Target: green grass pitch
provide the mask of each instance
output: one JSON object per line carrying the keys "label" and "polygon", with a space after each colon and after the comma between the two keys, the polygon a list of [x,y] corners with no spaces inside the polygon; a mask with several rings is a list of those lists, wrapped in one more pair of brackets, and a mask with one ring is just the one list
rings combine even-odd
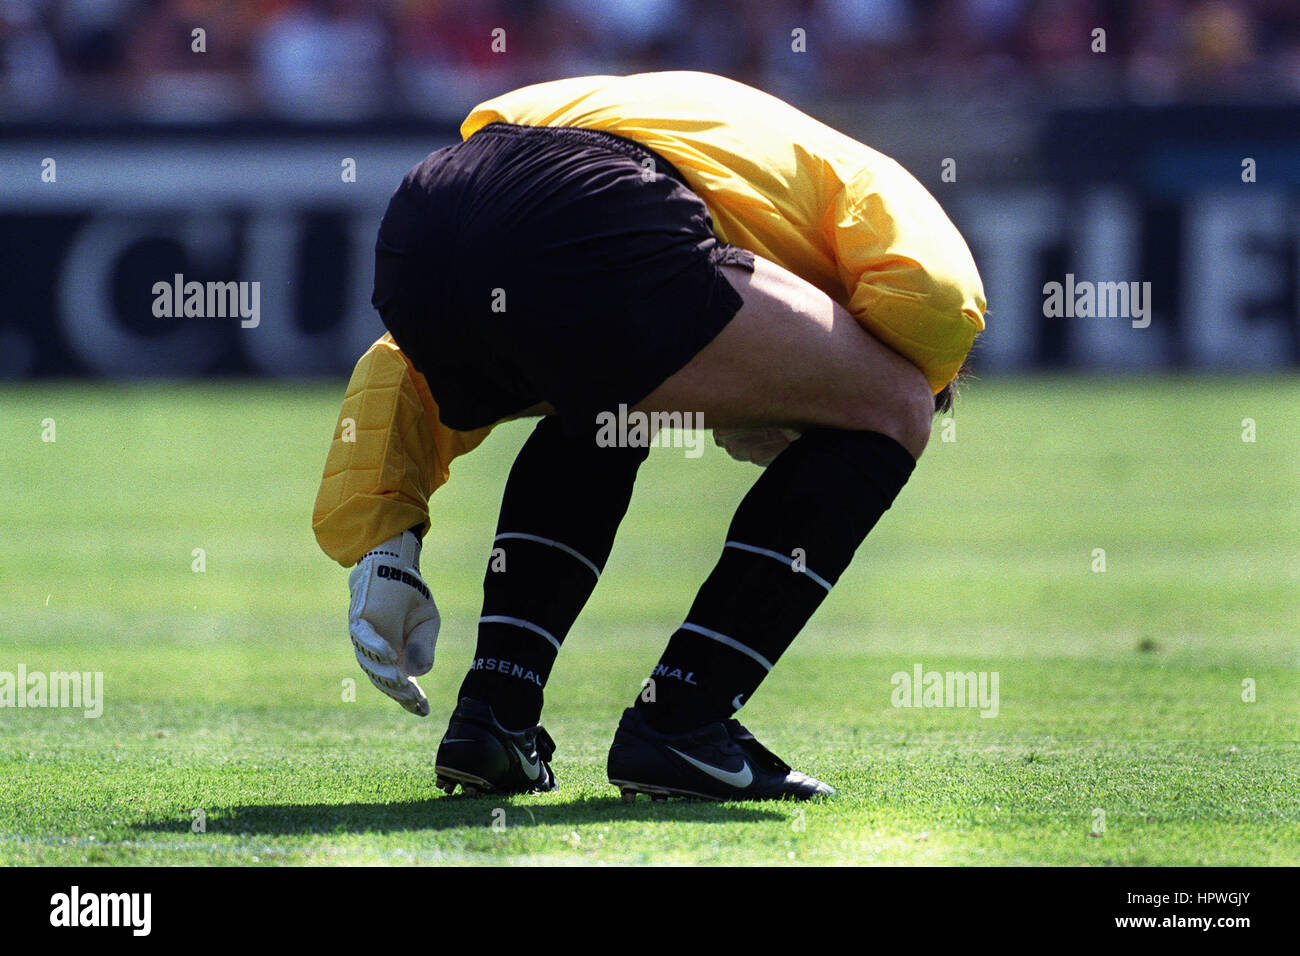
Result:
{"label": "green grass pitch", "polygon": [[[0,862],[8,864],[700,863],[899,864],[1298,864],[1300,852],[1300,379],[1254,379],[1043,379],[976,382],[957,408],[954,441],[943,441],[941,423],[915,476],[828,600],[741,717],[775,752],[836,786],[838,797],[812,805],[621,802],[603,775],[612,730],[717,556],[733,508],[758,473],[712,446],[696,461],[671,448],[652,452],[604,578],[554,670],[544,721],[557,742],[558,792],[533,798],[447,798],[434,788],[432,758],[472,648],[481,577],[506,469],[529,426],[512,424],[453,467],[453,481],[436,495],[423,569],[445,616],[426,720],[410,717],[365,682],[346,638],[347,573],[318,552],[309,528],[311,506],[342,387],[221,384],[1,388],[0,671],[102,671],[103,716],[65,709],[0,708]],[[999,709],[992,719],[971,708],[895,708],[891,674],[923,670],[998,673]]]}

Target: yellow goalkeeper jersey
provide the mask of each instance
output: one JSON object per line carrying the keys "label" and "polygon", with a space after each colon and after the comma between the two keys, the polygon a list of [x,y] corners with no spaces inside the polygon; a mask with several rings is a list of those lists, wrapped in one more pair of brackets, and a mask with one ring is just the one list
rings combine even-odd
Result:
{"label": "yellow goalkeeper jersey", "polygon": [[[600,129],[637,141],[669,160],[708,206],[719,238],[770,260],[807,280],[850,311],[868,330],[921,368],[936,393],[954,378],[984,324],[985,302],[981,281],[966,243],[929,192],[896,162],[763,92],[718,76],[693,71],[566,79],[522,88],[478,105],[460,127],[464,139],[491,122]],[[451,459],[477,446],[490,429],[460,434],[441,424],[426,382],[386,335],[361,358],[349,384],[316,502],[313,526],[323,551],[345,566],[399,531],[427,521],[428,496],[447,479]]]}

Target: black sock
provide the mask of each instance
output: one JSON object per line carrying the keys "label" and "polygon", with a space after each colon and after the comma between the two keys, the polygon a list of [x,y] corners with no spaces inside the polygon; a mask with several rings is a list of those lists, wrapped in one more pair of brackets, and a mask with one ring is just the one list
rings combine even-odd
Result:
{"label": "black sock", "polygon": [[506,485],[493,550],[484,579],[484,600],[474,660],[458,695],[488,701],[502,725],[514,731],[537,724],[541,712],[544,687],[562,642],[591,593],[610,552],[617,528],[627,509],[638,468],[648,453],[648,448],[598,447],[592,435],[565,435],[558,418],[543,418],[518,454]]}
{"label": "black sock", "polygon": [[675,632],[636,704],[653,727],[665,733],[679,733],[729,717],[750,697],[849,564],[856,549],[905,485],[916,463],[898,442],[880,433],[817,429],[805,433],[769,465],[737,509],[721,558],[701,588],[684,624]]}

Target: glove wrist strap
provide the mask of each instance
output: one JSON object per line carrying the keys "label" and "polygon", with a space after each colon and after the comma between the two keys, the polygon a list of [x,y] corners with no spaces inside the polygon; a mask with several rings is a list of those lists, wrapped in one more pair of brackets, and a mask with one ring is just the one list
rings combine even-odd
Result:
{"label": "glove wrist strap", "polygon": [[396,535],[364,554],[362,559],[373,557],[385,557],[394,559],[401,563],[418,569],[418,564],[422,546],[421,540],[414,530],[409,530]]}

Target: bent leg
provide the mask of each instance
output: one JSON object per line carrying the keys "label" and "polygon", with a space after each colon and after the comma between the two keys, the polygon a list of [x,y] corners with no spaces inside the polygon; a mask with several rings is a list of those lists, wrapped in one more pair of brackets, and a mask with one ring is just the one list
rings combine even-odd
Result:
{"label": "bent leg", "polygon": [[496,537],[484,580],[484,597],[474,661],[457,697],[486,701],[502,724],[513,730],[536,725],[543,704],[543,690],[561,645],[596,584],[630,499],[637,471],[647,455],[648,448],[599,447],[590,436],[565,435],[558,418],[546,417],[538,424],[516,458],[504,491]]}
{"label": "bent leg", "polygon": [[927,441],[935,403],[926,379],[917,368],[873,338],[848,313],[815,288],[762,259],[753,273],[730,273],[745,305],[708,347],[637,406],[649,411],[696,411],[712,426],[786,425],[804,429],[804,434],[776,457],[742,501],[731,523],[721,556],[671,640],[636,704],[652,727],[664,733],[681,733],[728,717],[745,704],[852,561],[854,553],[906,483]]}
{"label": "bent leg", "polygon": [[934,409],[933,395],[922,371],[873,337],[844,309],[817,288],[771,262],[756,257],[754,272],[731,266],[722,267],[745,304],[709,345],[635,407],[646,412],[699,412],[709,426],[781,425],[797,428],[821,427],[873,431],[890,436],[918,459],[928,440]]}

